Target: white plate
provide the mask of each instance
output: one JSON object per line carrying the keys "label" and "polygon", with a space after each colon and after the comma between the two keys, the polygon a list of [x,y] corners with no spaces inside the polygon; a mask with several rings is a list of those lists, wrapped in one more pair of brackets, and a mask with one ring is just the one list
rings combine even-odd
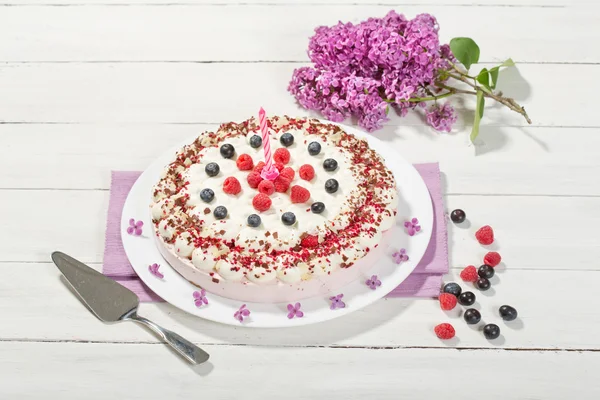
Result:
{"label": "white plate", "polygon": [[[381,140],[351,127],[339,124],[345,131],[367,140],[370,147],[384,157],[387,166],[394,173],[399,191],[399,202],[396,224],[384,234],[382,243],[354,266],[373,264],[362,277],[326,296],[309,298],[301,301],[302,318],[287,319],[287,304],[246,303],[251,315],[244,320],[243,325],[250,327],[285,327],[305,325],[333,319],[364,307],[383,297],[406,279],[422,258],[430,241],[433,224],[433,210],[430,195],[424,182],[415,168]],[[152,188],[158,180],[163,169],[173,159],[175,152],[185,144],[192,143],[194,137],[162,155],[145,170],[135,183],[127,197],[123,210],[121,225],[124,249],[133,268],[146,285],[165,300],[178,308],[197,316],[221,323],[240,326],[240,322],[234,318],[234,314],[243,303],[207,293],[209,304],[197,308],[194,303],[193,292],[199,289],[187,281],[172,268],[162,257],[152,236],[153,230],[149,209]],[[405,231],[404,222],[414,217],[418,218],[422,230],[411,238]],[[144,223],[142,236],[127,235],[126,231],[131,217]],[[344,293],[345,308],[331,310],[329,296]],[[410,260],[397,265],[390,255],[401,248],[405,248]],[[375,290],[370,289],[364,282],[372,275],[377,275],[382,284]],[[165,278],[160,279],[150,273],[148,266],[157,262]]]}

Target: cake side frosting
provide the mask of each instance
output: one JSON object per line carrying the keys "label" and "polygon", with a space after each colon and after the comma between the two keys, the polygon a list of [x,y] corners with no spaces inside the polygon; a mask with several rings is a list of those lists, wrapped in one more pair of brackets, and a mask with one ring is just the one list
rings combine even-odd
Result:
{"label": "cake side frosting", "polygon": [[[271,204],[267,211],[258,211],[253,203],[258,191],[249,176],[264,158],[262,146],[256,146],[255,135],[261,136],[258,126],[253,118],[239,124],[233,123],[224,124],[215,133],[207,132],[179,151],[173,162],[168,165],[154,189],[151,211],[161,252],[172,253],[170,264],[180,264],[178,270],[194,268],[188,275],[202,276],[216,284],[222,281],[263,285],[300,285],[330,275],[339,269],[347,269],[379,244],[382,232],[392,225],[397,204],[397,196],[394,178],[377,153],[368,147],[367,142],[348,134],[336,125],[322,123],[317,120],[272,117],[268,122],[273,152],[285,148],[290,157],[279,169],[281,174],[290,177],[290,167],[294,178],[269,196]],[[290,195],[294,187],[306,189],[311,196],[294,204]],[[239,183],[239,192],[227,195],[222,186],[234,177]],[[223,157],[222,145],[232,145],[235,153],[231,158]],[[293,213],[296,222],[288,226],[281,220],[284,213]],[[218,163],[219,173],[213,176],[207,172],[208,163]],[[249,226],[248,217],[253,214],[259,215],[259,226]],[[314,176],[300,173],[301,166],[311,165]],[[209,188],[213,195],[209,200],[199,194]],[[316,213],[312,205],[318,201],[325,209]],[[238,162],[244,153],[243,161],[252,160],[252,168]],[[227,208],[226,217],[214,211],[219,207]],[[324,160],[334,160],[337,164],[334,169]],[[316,155],[314,142],[318,143],[320,150]],[[331,179],[337,182],[332,193]],[[189,279],[198,284],[198,279]]]}

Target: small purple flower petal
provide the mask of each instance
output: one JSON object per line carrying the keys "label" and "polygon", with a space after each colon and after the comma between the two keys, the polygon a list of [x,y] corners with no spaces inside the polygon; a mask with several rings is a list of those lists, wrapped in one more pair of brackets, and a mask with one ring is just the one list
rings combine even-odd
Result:
{"label": "small purple flower petal", "polygon": [[134,228],[130,226],[130,227],[127,228],[127,233],[131,235],[132,234],[134,233]]}
{"label": "small purple flower petal", "polygon": [[296,317],[301,318],[305,315],[304,314],[302,311],[298,310],[297,309],[296,314],[295,312]]}
{"label": "small purple flower petal", "polygon": [[292,312],[293,310],[294,312],[294,306],[292,304],[288,304],[287,307],[288,311]]}
{"label": "small purple flower petal", "polygon": [[164,278],[164,275],[159,271],[159,267],[161,267],[157,264],[155,263],[151,265],[150,264],[149,269],[150,273],[159,278],[162,279]]}
{"label": "small purple flower petal", "polygon": [[295,313],[293,312],[291,312],[287,314],[287,318],[290,319],[294,318]]}

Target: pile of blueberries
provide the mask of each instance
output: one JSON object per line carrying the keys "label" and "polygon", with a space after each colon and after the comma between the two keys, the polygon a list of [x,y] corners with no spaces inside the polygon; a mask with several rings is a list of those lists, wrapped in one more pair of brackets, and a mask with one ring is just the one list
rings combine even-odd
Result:
{"label": "pile of blueberries", "polygon": [[[458,300],[458,303],[464,306],[470,306],[475,303],[476,297],[474,293],[469,291],[463,292],[461,286],[453,281],[444,285],[443,292],[456,296]],[[513,307],[508,305],[504,305],[499,308],[499,313],[502,319],[506,321],[512,321],[516,319],[518,315],[517,310]],[[470,325],[479,323],[481,320],[481,314],[477,309],[471,308],[467,308],[463,315],[465,322]],[[500,328],[495,324],[486,324],[483,328],[483,332],[486,339],[495,339],[499,337],[500,333]]]}
{"label": "pile of blueberries", "polygon": [[[470,291],[462,292],[461,286],[453,281],[444,285],[442,292],[456,296],[458,303],[464,306],[470,306],[474,304],[476,300],[475,294]],[[479,276],[478,280],[474,283],[476,288],[482,291],[488,290],[491,286],[489,279],[493,277],[495,272],[494,268],[485,264],[480,266],[477,272]],[[517,310],[513,307],[509,305],[502,305],[499,309],[499,314],[504,321],[512,321],[516,319],[518,315]],[[481,321],[481,314],[476,308],[469,308],[464,311],[463,317],[466,323],[470,325],[476,324]],[[497,339],[500,335],[500,329],[498,325],[494,324],[486,324],[483,328],[483,332],[486,339]],[[465,221],[466,217],[466,213],[462,210],[456,208],[450,215],[451,220],[455,223],[461,223]]]}

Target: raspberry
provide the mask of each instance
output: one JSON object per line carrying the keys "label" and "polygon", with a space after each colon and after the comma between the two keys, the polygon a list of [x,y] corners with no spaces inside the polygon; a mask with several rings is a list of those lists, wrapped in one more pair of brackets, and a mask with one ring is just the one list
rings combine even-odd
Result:
{"label": "raspberry", "polygon": [[309,248],[313,248],[318,246],[318,237],[313,235],[306,235],[301,241],[301,246],[304,247]]}
{"label": "raspberry", "polygon": [[315,174],[314,168],[310,165],[309,164],[305,164],[300,167],[299,171],[299,175],[301,179],[308,181],[312,180],[314,178]]}
{"label": "raspberry", "polygon": [[239,180],[234,177],[230,177],[226,178],[223,184],[223,191],[228,194],[232,194],[234,195],[238,194],[241,190],[241,186]]}
{"label": "raspberry", "polygon": [[269,195],[273,194],[275,192],[275,188],[273,182],[268,180],[264,180],[260,182],[258,186],[258,190],[259,192],[264,194]]}
{"label": "raspberry", "polygon": [[287,191],[290,185],[290,180],[286,177],[282,175],[280,175],[273,181],[275,190],[277,192],[283,193]]}
{"label": "raspberry", "polygon": [[474,266],[470,265],[463,269],[460,274],[461,279],[466,282],[473,282],[477,281],[479,277],[477,271],[477,270]]}
{"label": "raspberry", "polygon": [[291,189],[291,199],[292,203],[303,203],[309,200],[310,196],[310,192],[306,189],[298,185],[294,185]]}
{"label": "raspberry", "polygon": [[279,162],[275,162],[273,165],[275,166],[280,173],[284,168],[284,164],[283,164]]}
{"label": "raspberry", "polygon": [[253,207],[258,211],[267,211],[271,206],[272,202],[270,198],[265,194],[261,193],[259,193],[253,198],[252,203]]}
{"label": "raspberry", "polygon": [[442,310],[451,310],[456,306],[457,302],[457,297],[449,293],[441,293],[439,297],[440,307],[441,305]]}
{"label": "raspberry", "polygon": [[438,325],[434,328],[434,331],[437,337],[444,340],[450,339],[454,337],[455,335],[455,330],[451,324],[447,323],[443,323]]}
{"label": "raspberry", "polygon": [[290,181],[294,179],[295,175],[295,171],[291,168],[290,167],[286,167],[281,171],[280,175],[282,175],[289,179]]}
{"label": "raspberry", "polygon": [[488,252],[484,257],[484,264],[486,264],[492,267],[494,267],[498,265],[501,261],[501,257],[499,253],[497,252]]}
{"label": "raspberry", "polygon": [[288,150],[284,148],[279,148],[274,152],[273,156],[273,160],[277,163],[287,164],[290,160],[290,154]]}
{"label": "raspberry", "polygon": [[251,172],[247,177],[247,181],[250,187],[253,188],[257,188],[259,184],[263,179],[262,178],[258,172]]}
{"label": "raspberry", "polygon": [[490,226],[486,225],[481,228],[476,232],[475,236],[479,243],[483,245],[489,245],[493,243],[494,239],[494,235],[493,230]]}
{"label": "raspberry", "polygon": [[262,161],[259,161],[256,166],[255,166],[253,171],[258,173],[260,174],[262,170],[265,165],[266,164]]}
{"label": "raspberry", "polygon": [[236,162],[237,167],[241,170],[252,170],[254,165],[253,166],[253,161],[250,155],[246,154],[241,154],[238,158]]}

